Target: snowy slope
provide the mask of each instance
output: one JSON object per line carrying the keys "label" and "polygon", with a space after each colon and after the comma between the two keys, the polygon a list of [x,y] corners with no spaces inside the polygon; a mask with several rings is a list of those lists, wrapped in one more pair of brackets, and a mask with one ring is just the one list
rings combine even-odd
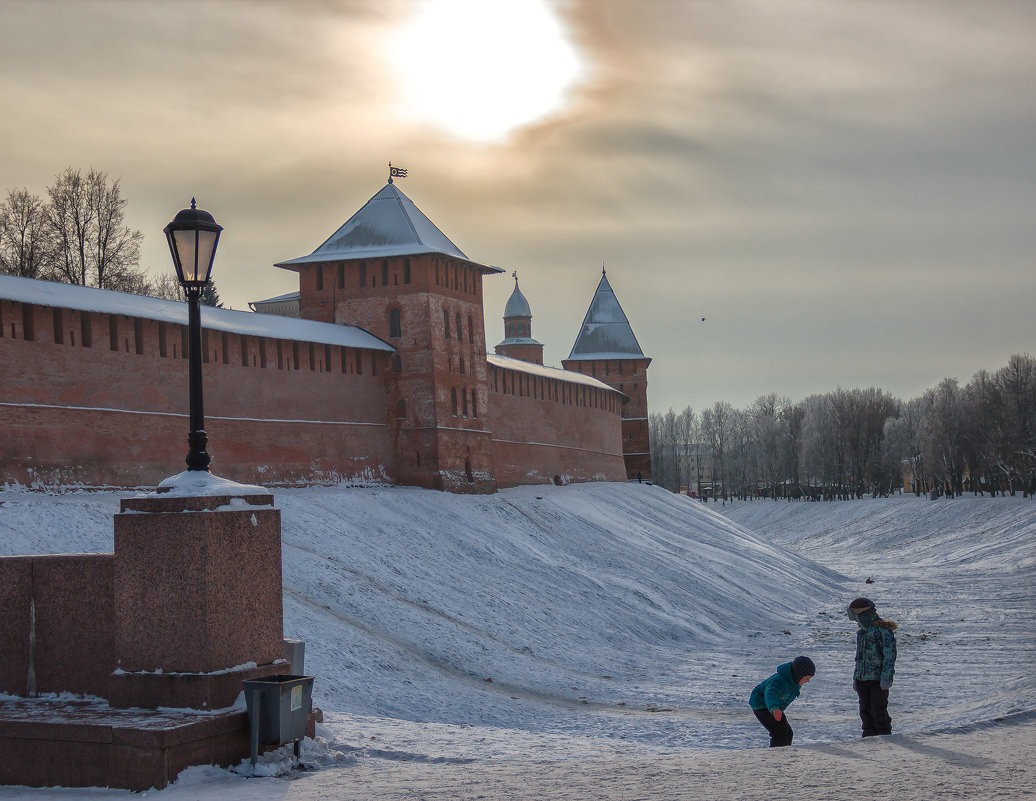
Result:
{"label": "snowy slope", "polygon": [[[1036,709],[1036,622],[1032,591],[1036,506],[1020,499],[962,499],[937,503],[904,497],[833,504],[748,503],[726,507],[707,506],[647,485],[587,484],[509,489],[491,496],[460,496],[408,488],[319,488],[275,491],[276,504],[282,509],[285,634],[307,640],[307,671],[317,676],[314,701],[326,711],[322,759],[533,759],[671,753],[702,747],[742,748],[766,742],[746,703],[752,686],[797,653],[809,653],[819,673],[790,711],[798,743],[848,741],[859,735],[850,675],[855,631],[842,612],[849,598],[868,593],[887,615],[900,621],[900,661],[891,705],[897,732],[920,732]],[[0,553],[110,551],[119,493],[46,495],[11,488],[0,492]]]}

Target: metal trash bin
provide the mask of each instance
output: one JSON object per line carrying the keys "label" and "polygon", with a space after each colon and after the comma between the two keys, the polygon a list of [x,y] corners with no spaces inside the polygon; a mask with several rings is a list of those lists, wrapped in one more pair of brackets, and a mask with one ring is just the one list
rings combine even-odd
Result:
{"label": "metal trash bin", "polygon": [[243,681],[244,690],[251,733],[251,763],[254,769],[260,743],[279,745],[294,742],[294,755],[297,761],[300,754],[299,744],[304,737],[312,706],[312,689],[314,677],[280,674]]}

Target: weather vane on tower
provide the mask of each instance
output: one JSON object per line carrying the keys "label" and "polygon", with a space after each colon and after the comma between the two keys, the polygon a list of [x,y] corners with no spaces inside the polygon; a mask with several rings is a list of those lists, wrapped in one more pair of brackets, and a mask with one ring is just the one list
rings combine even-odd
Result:
{"label": "weather vane on tower", "polygon": [[388,183],[393,183],[393,177],[406,178],[407,176],[407,169],[393,166],[391,162],[388,163],[389,169],[389,174]]}

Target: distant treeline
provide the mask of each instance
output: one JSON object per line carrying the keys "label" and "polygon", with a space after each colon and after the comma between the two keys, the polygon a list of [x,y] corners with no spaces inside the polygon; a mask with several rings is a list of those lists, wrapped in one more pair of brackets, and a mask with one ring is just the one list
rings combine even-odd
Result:
{"label": "distant treeline", "polygon": [[698,413],[688,407],[681,412],[649,415],[654,482],[676,492],[683,487],[701,497],[806,497],[818,499],[850,498],[889,494],[904,486],[919,495],[933,491],[957,496],[965,491],[1036,495],[1036,358],[1028,354],[1012,356],[1007,365],[991,373],[981,370],[965,386],[949,377],[917,398],[904,403],[882,389],[840,389],[794,402],[775,394],[765,395],[743,410],[721,401]]}

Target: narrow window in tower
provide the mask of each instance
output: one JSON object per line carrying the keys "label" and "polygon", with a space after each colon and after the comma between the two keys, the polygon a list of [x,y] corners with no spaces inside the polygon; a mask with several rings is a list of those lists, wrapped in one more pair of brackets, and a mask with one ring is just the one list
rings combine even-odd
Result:
{"label": "narrow window in tower", "polygon": [[459,357],[459,371],[461,375],[465,375],[465,362],[463,357]]}
{"label": "narrow window in tower", "polygon": [[387,286],[389,281],[389,265],[387,260],[382,260],[381,265],[381,281],[383,286]]}
{"label": "narrow window in tower", "polygon": [[62,309],[55,307],[53,310],[53,340],[55,344],[63,344],[64,340],[63,333]]}
{"label": "narrow window in tower", "polygon": [[299,343],[297,342],[293,342],[292,345],[293,369],[296,370],[300,370]]}
{"label": "narrow window in tower", "polygon": [[109,315],[109,322],[110,346],[110,351],[118,351],[119,347],[118,336],[118,326],[117,317],[114,315]]}
{"label": "narrow window in tower", "polygon": [[266,342],[264,338],[260,337],[257,341],[257,347],[259,354],[259,363],[261,369],[265,369],[267,366]]}
{"label": "narrow window in tower", "polygon": [[325,344],[324,349],[324,359],[322,367],[322,371],[330,372],[331,368],[331,350],[330,345]]}
{"label": "narrow window in tower", "polygon": [[363,375],[362,360],[362,351],[357,351],[355,355],[355,371],[357,375]]}
{"label": "narrow window in tower", "polygon": [[229,336],[227,332],[222,332],[221,340],[222,354],[222,361],[225,365],[229,363]]}
{"label": "narrow window in tower", "polygon": [[411,263],[409,258],[404,259],[404,284],[411,284]]}
{"label": "narrow window in tower", "polygon": [[283,356],[283,344],[281,340],[277,340],[276,344],[277,362],[277,369],[283,369],[284,365]]}
{"label": "narrow window in tower", "polygon": [[477,399],[476,390],[472,388],[471,395],[471,415],[474,419],[478,417],[477,406]]}
{"label": "narrow window in tower", "polygon": [[468,317],[468,338],[469,343],[474,343],[473,324],[473,319],[470,314]]}
{"label": "narrow window in tower", "polygon": [[458,408],[457,393],[456,388],[451,388],[451,408],[452,416],[456,417],[458,413]]}
{"label": "narrow window in tower", "polygon": [[166,323],[159,321],[158,326],[159,352],[160,357],[167,357]]}
{"label": "narrow window in tower", "polygon": [[248,344],[246,335],[240,335],[240,340],[241,360],[242,366],[248,367]]}
{"label": "narrow window in tower", "polygon": [[468,394],[466,389],[462,388],[462,413],[464,418],[468,418]]}
{"label": "narrow window in tower", "polygon": [[405,419],[406,415],[406,407],[404,399],[399,399],[396,404],[396,419]]}
{"label": "narrow window in tower", "polygon": [[375,377],[377,376],[377,353],[373,351],[371,353],[371,375]]}
{"label": "narrow window in tower", "polygon": [[365,261],[362,261],[360,264],[359,272],[360,271],[359,283],[360,287],[366,287],[367,283],[367,266]]}
{"label": "narrow window in tower", "polygon": [[458,312],[455,316],[456,322],[456,326],[457,338],[458,342],[463,342],[462,329],[462,315]]}
{"label": "narrow window in tower", "polygon": [[393,373],[402,373],[401,358],[399,354],[395,354],[392,361]]}
{"label": "narrow window in tower", "polygon": [[309,363],[309,368],[312,372],[316,370],[315,347],[313,343],[309,343],[308,349]]}
{"label": "narrow window in tower", "polygon": [[323,290],[323,265],[317,265],[316,270],[316,287],[317,291]]}
{"label": "narrow window in tower", "polygon": [[400,310],[395,308],[390,310],[389,331],[389,338],[397,338],[401,337],[401,321]]}
{"label": "narrow window in tower", "polygon": [[347,351],[344,346],[340,346],[340,357],[341,371],[343,374],[347,372]]}
{"label": "narrow window in tower", "polygon": [[445,339],[448,340],[451,338],[450,329],[450,319],[448,310],[444,308],[443,313],[444,327],[444,331]]}
{"label": "narrow window in tower", "polygon": [[345,268],[344,263],[339,263],[337,270],[337,287],[340,289],[344,289],[345,285]]}

